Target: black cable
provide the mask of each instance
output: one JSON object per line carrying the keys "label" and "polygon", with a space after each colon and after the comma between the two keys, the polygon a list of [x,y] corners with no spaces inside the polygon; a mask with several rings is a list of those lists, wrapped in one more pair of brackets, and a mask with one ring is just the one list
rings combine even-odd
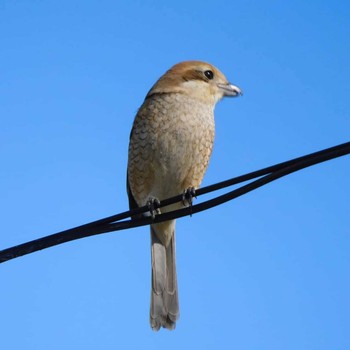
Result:
{"label": "black cable", "polygon": [[[256,177],[255,175],[268,174],[259,179],[225,194],[192,206],[158,215],[153,220],[149,217],[137,220],[130,220],[117,223],[112,223],[98,231],[97,234],[131,228],[146,225],[152,223],[156,223],[182,217],[200,212],[222,204],[245,194],[260,187],[280,178],[300,170],[328,160],[343,156],[350,153],[350,142],[335,147],[298,158],[266,168],[260,170],[209,186],[205,187],[195,192],[202,194],[233,185]],[[176,196],[175,199],[181,200],[182,196]],[[269,174],[267,171],[269,169],[275,170]],[[164,206],[163,201],[161,206]]]}
{"label": "black cable", "polygon": [[[158,215],[153,219],[150,217],[144,217],[140,219],[119,221],[131,216],[149,211],[147,206],[142,207],[135,210],[125,212],[70,229],[6,249],[0,251],[0,263],[7,261],[14,258],[53,246],[77,239],[103,233],[136,227],[173,219],[196,213],[216,206],[238,197],[255,189],[291,173],[316,164],[345,155],[350,153],[350,141],[343,144],[297,158],[237,177],[212,185],[203,188],[196,191],[197,196],[253,179],[259,177],[259,179],[247,184],[228,193],[195,205],[193,206]],[[182,201],[182,194],[174,197],[161,201],[160,208],[181,201]]]}

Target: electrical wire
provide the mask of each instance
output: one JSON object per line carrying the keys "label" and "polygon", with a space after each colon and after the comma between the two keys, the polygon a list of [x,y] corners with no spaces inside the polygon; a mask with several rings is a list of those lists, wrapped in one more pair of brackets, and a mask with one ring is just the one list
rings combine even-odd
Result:
{"label": "electrical wire", "polygon": [[[229,192],[198,204],[162,214],[156,215],[154,219],[150,216],[143,216],[139,219],[125,220],[129,217],[149,212],[149,207],[145,206],[101,219],[96,221],[63,231],[0,251],[0,263],[50,247],[70,241],[94,235],[157,223],[190,215],[203,211],[222,204],[245,194],[282,177],[310,166],[346,155],[350,153],[350,141],[339,145],[268,167],[236,177],[196,190],[196,197],[250,180],[258,179]],[[183,201],[183,193],[160,202],[159,208],[178,202]]]}

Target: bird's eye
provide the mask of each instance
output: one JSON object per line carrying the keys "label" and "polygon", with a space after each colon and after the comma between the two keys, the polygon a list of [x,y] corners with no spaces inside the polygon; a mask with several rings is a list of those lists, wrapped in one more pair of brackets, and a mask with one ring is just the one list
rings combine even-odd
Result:
{"label": "bird's eye", "polygon": [[209,70],[206,70],[204,73],[204,74],[207,78],[211,80],[212,78],[213,80],[214,75],[213,71]]}

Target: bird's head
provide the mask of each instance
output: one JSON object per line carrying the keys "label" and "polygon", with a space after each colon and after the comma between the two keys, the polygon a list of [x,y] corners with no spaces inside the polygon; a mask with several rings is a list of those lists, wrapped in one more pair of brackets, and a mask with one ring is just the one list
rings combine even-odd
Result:
{"label": "bird's head", "polygon": [[185,61],[175,65],[166,72],[154,85],[149,92],[146,98],[156,94],[175,93],[182,93],[206,103],[210,103],[214,105],[222,98],[226,96],[231,97],[242,95],[241,89],[234,85],[228,82],[225,76],[215,67],[209,63],[198,61]]}

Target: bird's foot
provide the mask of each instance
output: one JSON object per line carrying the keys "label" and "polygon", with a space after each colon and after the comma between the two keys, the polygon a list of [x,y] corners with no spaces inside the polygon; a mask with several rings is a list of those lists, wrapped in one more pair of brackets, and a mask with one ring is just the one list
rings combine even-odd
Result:
{"label": "bird's foot", "polygon": [[160,201],[155,197],[150,197],[147,203],[147,205],[149,209],[150,214],[152,218],[153,219],[154,219],[156,215],[161,214],[160,207]]}
{"label": "bird's foot", "polygon": [[183,193],[182,198],[182,202],[184,206],[188,206],[192,207],[193,202],[193,198],[197,198],[196,195],[196,191],[194,187],[188,187]]}

